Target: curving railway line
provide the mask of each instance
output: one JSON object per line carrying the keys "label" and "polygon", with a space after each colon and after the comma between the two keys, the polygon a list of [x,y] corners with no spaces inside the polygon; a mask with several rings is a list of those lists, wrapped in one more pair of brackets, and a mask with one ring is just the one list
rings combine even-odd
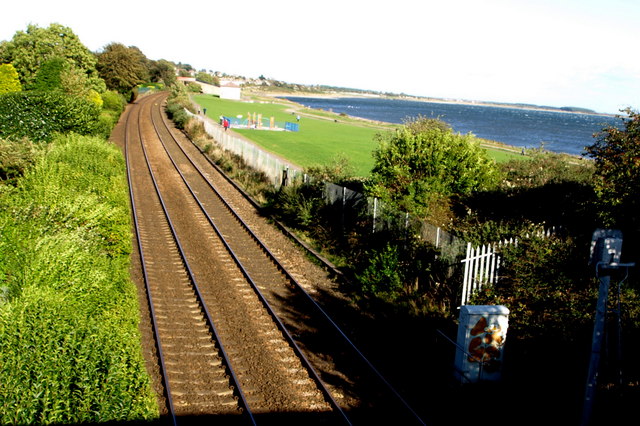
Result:
{"label": "curving railway line", "polygon": [[258,235],[260,226],[252,224],[259,215],[247,208],[238,192],[194,146],[174,131],[165,118],[163,105],[166,93],[143,97],[127,109],[121,139],[126,157],[138,255],[133,273],[147,302],[141,309],[149,323],[147,339],[154,342],[148,365],[156,380],[166,419],[174,425],[206,420],[227,424],[367,424],[393,421],[400,424],[424,424],[420,418],[355,346],[311,294],[305,278],[291,276],[277,247],[267,247]]}

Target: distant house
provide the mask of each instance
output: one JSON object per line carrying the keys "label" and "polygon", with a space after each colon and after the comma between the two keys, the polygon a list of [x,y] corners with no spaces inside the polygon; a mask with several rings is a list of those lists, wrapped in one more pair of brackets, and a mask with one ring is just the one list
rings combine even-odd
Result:
{"label": "distant house", "polygon": [[177,80],[182,82],[186,85],[191,82],[195,82],[196,81],[195,77],[183,77],[179,76],[178,75]]}
{"label": "distant house", "polygon": [[241,90],[240,86],[236,83],[232,81],[228,81],[226,82],[221,82],[220,89],[220,98],[224,99],[241,100]]}

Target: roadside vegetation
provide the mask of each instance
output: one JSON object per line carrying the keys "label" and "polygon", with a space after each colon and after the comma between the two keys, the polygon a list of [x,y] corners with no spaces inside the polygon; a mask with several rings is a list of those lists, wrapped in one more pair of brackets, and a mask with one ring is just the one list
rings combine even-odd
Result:
{"label": "roadside vegetation", "polygon": [[136,289],[129,279],[130,221],[124,165],[120,151],[100,138],[71,135],[55,137],[47,148],[42,148],[36,162],[14,186],[2,185],[0,200],[0,256],[3,260],[0,267],[0,423],[8,424],[76,423],[150,419],[158,416],[158,408],[142,359],[138,327],[139,315]]}
{"label": "roadside vegetation", "polygon": [[100,54],[90,52],[70,29],[54,23],[46,29],[31,25],[0,45],[0,311],[0,424],[68,424],[145,421],[159,418],[159,409],[142,356],[137,291],[129,276],[131,245],[131,226],[125,165],[121,150],[106,141],[124,109],[127,99],[135,98],[138,84],[149,81],[149,63],[137,49],[114,44]]}

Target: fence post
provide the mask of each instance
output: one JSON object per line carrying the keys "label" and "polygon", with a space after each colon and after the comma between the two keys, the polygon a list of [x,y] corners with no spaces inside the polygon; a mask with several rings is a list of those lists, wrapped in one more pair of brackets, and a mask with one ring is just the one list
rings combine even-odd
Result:
{"label": "fence post", "polygon": [[494,284],[494,277],[497,277],[497,273],[496,266],[497,268],[498,257],[496,253],[496,249],[497,247],[494,243],[492,246],[493,256],[491,256],[489,268],[490,271],[488,279],[488,282]]}
{"label": "fence post", "polygon": [[375,233],[376,231],[376,224],[377,206],[377,199],[378,198],[374,197],[374,201],[373,216],[373,227],[372,232]]}
{"label": "fence post", "polygon": [[341,225],[342,231],[344,234],[345,226],[345,220],[346,200],[346,187],[342,186],[342,198],[341,219]]}
{"label": "fence post", "polygon": [[[473,267],[470,279],[471,286],[470,296],[476,289],[476,283],[477,283],[476,279],[478,272],[479,265],[477,261],[473,261]],[[477,257],[480,250],[480,246],[473,251],[473,257]]]}
{"label": "fence post", "polygon": [[461,305],[465,305],[466,304],[469,293],[468,287],[470,271],[470,264],[469,260],[471,256],[471,251],[472,251],[470,241],[467,244],[464,273],[463,280],[462,296]]}

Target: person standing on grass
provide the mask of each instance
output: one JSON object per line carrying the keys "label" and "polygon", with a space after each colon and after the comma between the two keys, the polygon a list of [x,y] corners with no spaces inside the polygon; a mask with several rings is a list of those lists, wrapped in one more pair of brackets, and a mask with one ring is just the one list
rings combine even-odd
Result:
{"label": "person standing on grass", "polygon": [[229,120],[225,117],[223,120],[223,125],[225,132],[229,128],[230,124]]}

